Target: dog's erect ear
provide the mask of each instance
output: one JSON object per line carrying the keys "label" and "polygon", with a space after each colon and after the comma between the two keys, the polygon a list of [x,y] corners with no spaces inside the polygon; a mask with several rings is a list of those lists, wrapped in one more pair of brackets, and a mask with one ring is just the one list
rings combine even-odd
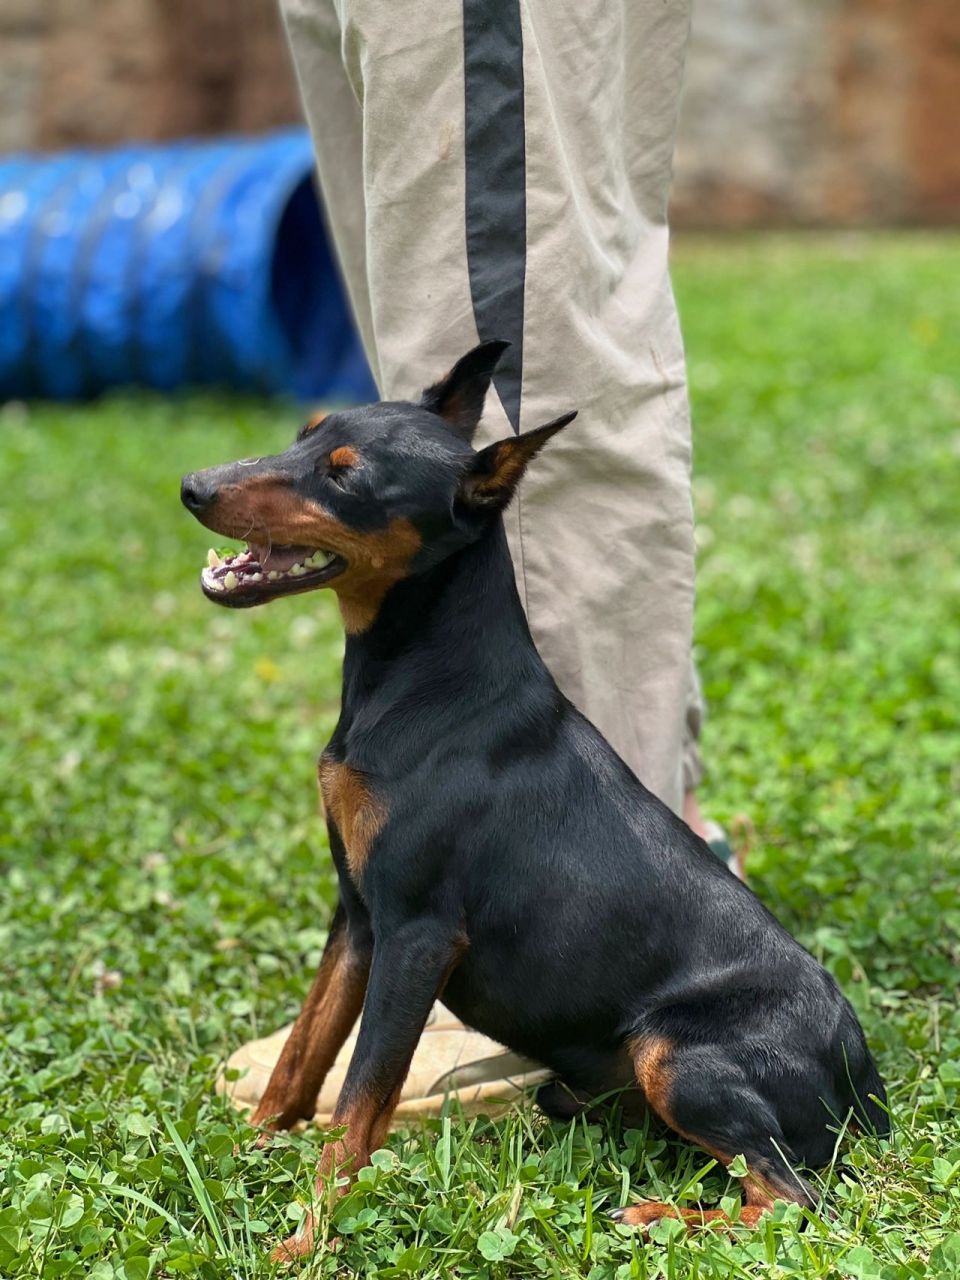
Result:
{"label": "dog's erect ear", "polygon": [[425,390],[421,399],[421,406],[441,416],[461,438],[470,443],[481,416],[493,372],[503,353],[510,344],[504,341],[491,341],[480,344],[460,359],[445,377]]}
{"label": "dog's erect ear", "polygon": [[481,450],[471,460],[470,465],[460,481],[456,501],[459,508],[476,513],[501,511],[507,506],[528,464],[550,439],[577,416],[577,411],[572,411],[544,425],[522,434],[504,439]]}

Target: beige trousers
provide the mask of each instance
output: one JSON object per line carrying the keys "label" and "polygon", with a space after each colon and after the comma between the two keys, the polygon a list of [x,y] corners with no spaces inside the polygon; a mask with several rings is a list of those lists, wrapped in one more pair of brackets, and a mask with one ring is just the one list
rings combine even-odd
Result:
{"label": "beige trousers", "polygon": [[372,0],[280,0],[316,151],[328,222],[374,375],[384,398],[413,397],[479,340],[508,339],[512,344],[497,374],[482,428],[483,441],[533,427],[574,407],[580,416],[533,465],[506,520],[519,584],[535,642],[562,689],[604,733],[646,784],[676,810],[699,769],[690,727],[700,721],[690,662],[694,583],[690,474],[691,443],[683,351],[668,273],[666,209],[689,19],[688,0],[470,0],[389,4]]}

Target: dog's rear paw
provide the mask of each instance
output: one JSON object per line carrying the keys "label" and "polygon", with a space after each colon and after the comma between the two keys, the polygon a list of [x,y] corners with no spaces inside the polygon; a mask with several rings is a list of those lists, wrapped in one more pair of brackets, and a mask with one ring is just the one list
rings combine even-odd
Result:
{"label": "dog's rear paw", "polygon": [[615,1222],[621,1225],[636,1228],[645,1234],[665,1217],[676,1217],[676,1211],[666,1204],[655,1202],[649,1202],[616,1208],[610,1210],[608,1216]]}
{"label": "dog's rear paw", "polygon": [[736,1223],[721,1209],[678,1208],[661,1202],[644,1202],[610,1210],[608,1216],[621,1225],[635,1228],[646,1234],[658,1223],[665,1219],[681,1220],[689,1230],[705,1229],[733,1231],[738,1227],[751,1229],[756,1227],[761,1217],[771,1210],[767,1205],[746,1205],[742,1207]]}

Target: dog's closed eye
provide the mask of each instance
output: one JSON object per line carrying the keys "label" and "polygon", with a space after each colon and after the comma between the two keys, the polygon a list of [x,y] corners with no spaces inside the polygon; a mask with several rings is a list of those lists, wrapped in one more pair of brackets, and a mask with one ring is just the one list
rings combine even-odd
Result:
{"label": "dog's closed eye", "polygon": [[333,450],[325,462],[318,463],[318,470],[326,470],[328,478],[339,487],[345,487],[346,473],[358,463],[358,457],[354,450],[346,445]]}

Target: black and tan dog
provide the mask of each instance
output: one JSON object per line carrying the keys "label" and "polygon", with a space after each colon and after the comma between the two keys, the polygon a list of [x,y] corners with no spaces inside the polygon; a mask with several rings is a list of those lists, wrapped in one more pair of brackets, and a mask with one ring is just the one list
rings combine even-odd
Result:
{"label": "black and tan dog", "polygon": [[[574,414],[476,452],[470,444],[503,343],[484,343],[416,403],[381,403],[308,423],[285,453],[212,468],[183,479],[182,502],[210,530],[247,541],[250,550],[222,561],[211,553],[202,591],[215,603],[242,608],[328,585],[337,592],[346,632],[341,716],[318,770],[341,895],[318,974],[253,1121],[268,1130],[312,1116],[321,1082],[363,1008],[359,1037],[334,1118],[346,1134],[322,1151],[321,1179],[335,1169],[353,1175],[382,1141],[428,1012],[438,995],[464,1022],[554,1070],[559,1083],[541,1094],[547,1109],[637,1084],[651,1109],[674,1130],[725,1163],[741,1152],[749,1164],[741,1222],[751,1226],[777,1197],[813,1208],[817,1196],[791,1166],[822,1167],[831,1157],[838,1122],[887,1133],[883,1088],[856,1017],[834,981],[686,826],[645,789],[599,733],[561,694],[534,647],[517,592],[501,516],[530,460]],[[694,1223],[727,1221],[721,1213],[642,1203],[614,1213],[621,1222],[643,1226],[669,1215]],[[300,1256],[313,1248],[313,1218],[276,1254]]]}

